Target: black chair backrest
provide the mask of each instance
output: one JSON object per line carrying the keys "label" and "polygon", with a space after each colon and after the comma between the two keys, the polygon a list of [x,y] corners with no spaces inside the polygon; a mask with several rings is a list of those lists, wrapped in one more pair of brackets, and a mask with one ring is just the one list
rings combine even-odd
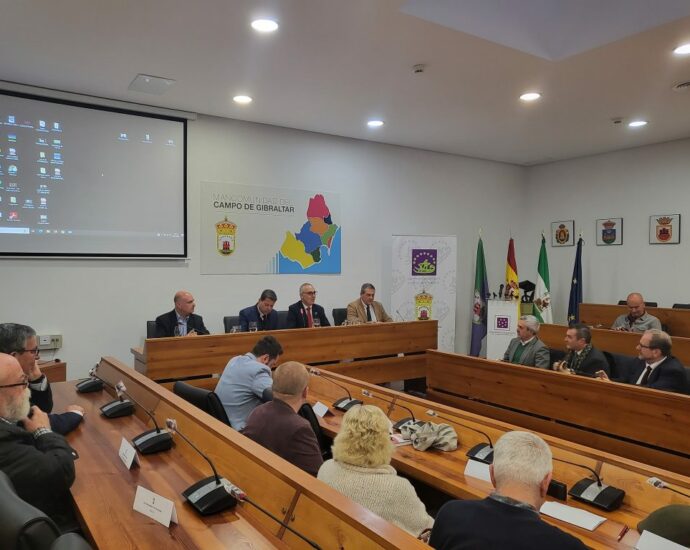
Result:
{"label": "black chair backrest", "polygon": [[92,550],[92,548],[78,533],[67,533],[62,535],[50,546],[50,550]]}
{"label": "black chair backrest", "polygon": [[230,333],[233,326],[239,326],[240,324],[239,316],[224,316],[223,319],[224,329],[225,333]]}
{"label": "black chair backrest", "polygon": [[17,495],[9,478],[4,472],[0,471],[0,540],[3,548],[11,548],[21,550],[30,550],[48,548],[61,535],[57,525],[41,511],[23,500]]}
{"label": "black chair backrest", "polygon": [[334,326],[338,326],[342,324],[346,320],[347,316],[347,308],[332,308],[332,314],[334,321]]}
{"label": "black chair backrest", "polygon": [[281,311],[277,311],[278,317],[278,323],[277,328],[279,329],[283,329],[287,328],[287,323],[288,311],[286,310],[279,310]]}
{"label": "black chair backrest", "polygon": [[156,333],[156,322],[154,321],[147,321],[147,334],[146,339],[154,338]]}
{"label": "black chair backrest", "polygon": [[323,432],[318,421],[318,419],[312,408],[308,403],[304,403],[298,411],[299,415],[308,420],[316,436],[324,461],[329,459],[332,457],[331,446],[331,442],[327,436]]}
{"label": "black chair backrest", "polygon": [[231,425],[224,408],[218,397],[214,392],[201,388],[196,387],[181,381],[175,381],[173,388],[173,392],[188,402],[212,416],[230,426]]}
{"label": "black chair backrest", "polygon": [[686,303],[674,303],[672,307],[675,309],[690,309],[690,304]]}
{"label": "black chair backrest", "polygon": [[[657,302],[645,301],[645,306],[648,307],[658,307],[657,304]],[[618,305],[627,305],[627,301],[625,300],[619,300]]]}
{"label": "black chair backrest", "polygon": [[553,365],[554,362],[561,361],[565,358],[566,354],[567,353],[563,350],[550,348],[549,350],[550,356],[550,365]]}
{"label": "black chair backrest", "polygon": [[690,367],[683,367],[685,368],[686,378],[686,383],[685,394],[690,395]]}

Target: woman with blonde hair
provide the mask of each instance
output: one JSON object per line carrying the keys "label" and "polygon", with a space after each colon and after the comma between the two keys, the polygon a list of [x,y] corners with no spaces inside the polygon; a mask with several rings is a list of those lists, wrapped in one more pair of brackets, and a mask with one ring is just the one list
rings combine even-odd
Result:
{"label": "woman with blonde hair", "polygon": [[390,439],[390,422],[381,409],[371,405],[358,405],[353,407],[344,415],[340,431],[333,441],[333,459],[327,461],[321,466],[317,477],[346,496],[390,522],[417,536],[432,527],[433,519],[426,513],[426,509],[408,480],[397,476],[396,471],[389,463],[394,449]]}

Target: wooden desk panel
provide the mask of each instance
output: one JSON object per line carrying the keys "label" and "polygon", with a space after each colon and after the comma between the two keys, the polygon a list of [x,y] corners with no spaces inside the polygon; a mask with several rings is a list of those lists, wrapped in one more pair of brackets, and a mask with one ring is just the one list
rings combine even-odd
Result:
{"label": "wooden desk panel", "polygon": [[47,360],[45,361],[39,361],[39,367],[50,383],[57,382],[61,382],[66,380],[66,363],[58,360]]}
{"label": "wooden desk panel", "polygon": [[[604,328],[610,328],[617,317],[623,314],[626,315],[629,313],[627,306],[623,305],[582,303],[579,308],[580,320],[584,323],[592,326]],[[661,323],[667,327],[669,333],[673,336],[677,336],[690,338],[690,310],[667,308],[658,308],[650,307],[645,310],[659,319]]]}
{"label": "wooden desk panel", "polygon": [[690,431],[690,396],[644,388],[456,354],[429,351],[427,355],[427,381],[430,396],[450,404],[507,421],[524,423],[531,428],[575,440],[587,445],[649,463],[688,475],[690,471],[690,439],[686,436]]}

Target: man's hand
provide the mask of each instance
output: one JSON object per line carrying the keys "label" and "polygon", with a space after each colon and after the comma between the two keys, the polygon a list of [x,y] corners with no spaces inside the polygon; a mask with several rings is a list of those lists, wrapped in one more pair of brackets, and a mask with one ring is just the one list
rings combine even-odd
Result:
{"label": "man's hand", "polygon": [[32,432],[40,428],[46,428],[50,429],[50,423],[48,415],[36,406],[32,406],[31,409],[30,418],[28,417],[22,421],[23,426],[27,431]]}
{"label": "man's hand", "polygon": [[34,360],[30,369],[25,374],[27,375],[29,382],[33,382],[42,377],[42,373],[38,365],[38,361]]}
{"label": "man's hand", "polygon": [[84,413],[84,408],[78,405],[74,405],[67,406],[67,412],[76,412],[82,415],[83,417]]}
{"label": "man's hand", "polygon": [[595,377],[601,379],[601,380],[610,381],[609,377],[608,376],[605,371],[601,370],[600,370],[595,373]]}
{"label": "man's hand", "polygon": [[617,327],[613,330],[629,332],[629,330],[624,326],[620,326],[618,327]]}
{"label": "man's hand", "polygon": [[187,336],[197,336],[198,334],[195,329],[190,330],[192,331],[187,332]]}

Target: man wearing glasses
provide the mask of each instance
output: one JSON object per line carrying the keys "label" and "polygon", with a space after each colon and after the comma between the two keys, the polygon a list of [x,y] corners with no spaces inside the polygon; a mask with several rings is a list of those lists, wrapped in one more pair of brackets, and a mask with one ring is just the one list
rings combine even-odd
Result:
{"label": "man wearing glasses", "polygon": [[[637,385],[660,390],[682,393],[688,393],[686,372],[680,361],[671,355],[672,340],[668,334],[660,330],[652,329],[644,332],[637,347],[639,358],[623,378],[614,381]],[[596,373],[597,377],[608,381],[609,377],[601,370]]]}
{"label": "man wearing glasses", "polygon": [[[27,377],[30,394],[30,402],[46,413],[52,413],[53,403],[52,393],[49,382],[38,366],[39,353],[36,333],[32,327],[15,323],[1,323],[0,328],[0,352],[13,356],[19,363],[24,373]],[[65,413],[49,415],[52,430],[64,435],[76,428],[82,420],[84,412],[83,408],[77,405],[70,405]]]}
{"label": "man wearing glasses", "polygon": [[29,380],[16,358],[0,352],[0,468],[10,479],[19,497],[39,509],[54,520],[63,531],[77,527],[70,501],[69,490],[75,478],[74,461],[76,454],[62,437],[51,430],[48,415],[37,407],[30,404]]}
{"label": "man wearing glasses", "polygon": [[313,285],[309,283],[305,283],[300,286],[299,292],[301,300],[289,306],[287,320],[286,324],[288,328],[309,328],[317,326],[331,326],[323,307],[315,303],[317,293]]}

